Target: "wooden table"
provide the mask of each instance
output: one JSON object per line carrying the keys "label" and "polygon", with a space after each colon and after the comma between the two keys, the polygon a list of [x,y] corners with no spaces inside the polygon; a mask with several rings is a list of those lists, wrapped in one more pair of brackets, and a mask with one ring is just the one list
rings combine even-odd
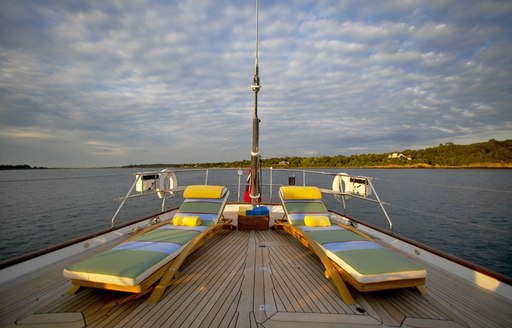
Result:
{"label": "wooden table", "polygon": [[269,215],[253,216],[247,216],[238,214],[238,229],[241,230],[268,230],[269,228]]}

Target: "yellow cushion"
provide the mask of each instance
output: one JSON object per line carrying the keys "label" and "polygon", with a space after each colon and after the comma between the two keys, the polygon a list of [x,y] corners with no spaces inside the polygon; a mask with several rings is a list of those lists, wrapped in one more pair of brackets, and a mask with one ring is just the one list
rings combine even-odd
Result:
{"label": "yellow cushion", "polygon": [[178,226],[182,225],[183,219],[185,217],[181,216],[175,216],[172,221],[172,224]]}
{"label": "yellow cushion", "polygon": [[186,198],[203,198],[218,199],[223,196],[225,187],[221,186],[207,185],[190,185],[184,190],[183,197]]}
{"label": "yellow cushion", "polygon": [[331,225],[330,222],[329,217],[325,216],[312,216],[306,215],[304,218],[304,222],[306,226],[311,227],[326,227]]}
{"label": "yellow cushion", "polygon": [[242,216],[246,216],[246,211],[252,208],[253,207],[247,206],[240,206],[238,211],[238,215]]}
{"label": "yellow cushion", "polygon": [[175,216],[173,219],[173,225],[182,226],[192,226],[190,227],[198,226],[202,223],[199,216]]}
{"label": "yellow cushion", "polygon": [[313,199],[323,199],[320,191],[317,187],[297,186],[284,186],[280,188],[282,194],[282,198],[285,200]]}

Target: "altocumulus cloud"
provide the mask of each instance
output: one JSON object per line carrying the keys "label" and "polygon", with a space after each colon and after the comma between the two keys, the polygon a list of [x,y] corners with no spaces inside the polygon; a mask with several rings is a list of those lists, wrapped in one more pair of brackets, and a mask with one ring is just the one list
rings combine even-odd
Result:
{"label": "altocumulus cloud", "polygon": [[[250,1],[135,1],[12,1],[3,3],[0,12],[0,142],[2,163],[56,166],[99,166],[165,162],[169,163],[227,161],[250,158],[252,103],[251,83],[254,61],[254,3]],[[512,2],[504,1],[274,1],[260,0],[260,76],[263,84],[260,93],[260,146],[263,157],[350,154],[432,146],[447,141],[463,143],[512,138],[512,20]]]}

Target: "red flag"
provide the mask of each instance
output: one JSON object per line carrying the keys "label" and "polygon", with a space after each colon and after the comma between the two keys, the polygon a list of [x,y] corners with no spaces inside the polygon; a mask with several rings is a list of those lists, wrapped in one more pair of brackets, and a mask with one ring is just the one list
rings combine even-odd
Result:
{"label": "red flag", "polygon": [[[251,169],[249,166],[248,171],[248,175],[245,188],[244,197],[244,202],[247,203],[251,203],[251,199],[250,196],[252,189],[250,179],[251,181]],[[259,197],[258,202],[261,202],[261,192]]]}
{"label": "red flag", "polygon": [[249,168],[248,171],[248,175],[245,188],[244,197],[244,202],[247,203],[251,203],[250,192],[251,194],[251,186],[250,182],[251,174],[251,168]]}

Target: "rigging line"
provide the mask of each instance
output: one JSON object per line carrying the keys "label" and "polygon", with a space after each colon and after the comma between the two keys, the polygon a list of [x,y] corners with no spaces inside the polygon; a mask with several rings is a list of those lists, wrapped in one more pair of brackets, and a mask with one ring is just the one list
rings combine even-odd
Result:
{"label": "rigging line", "polygon": [[505,230],[497,228],[486,226],[485,226],[478,224],[464,221],[444,216],[426,212],[418,210],[414,210],[409,208],[385,202],[384,204],[388,206],[397,208],[415,213],[422,214],[424,215],[438,218],[463,224],[473,226],[478,228],[495,232],[510,234],[512,233],[512,231]]}
{"label": "rigging line", "polygon": [[393,181],[412,184],[421,185],[425,185],[437,187],[444,187],[458,189],[462,189],[479,191],[503,193],[512,194],[512,191],[503,190],[491,189],[474,187],[460,186],[455,186],[442,184],[428,183],[423,183],[404,180],[397,179],[377,178],[373,178],[376,180],[382,180]]}
{"label": "rigging line", "polygon": [[58,177],[46,178],[26,179],[5,180],[0,181],[0,183],[13,182],[21,182],[42,181],[58,180],[77,179],[84,179],[95,178],[108,177],[112,177],[127,176],[124,174],[118,174],[114,175],[105,175],[91,176],[87,176],[79,177],[81,176],[65,177]]}

